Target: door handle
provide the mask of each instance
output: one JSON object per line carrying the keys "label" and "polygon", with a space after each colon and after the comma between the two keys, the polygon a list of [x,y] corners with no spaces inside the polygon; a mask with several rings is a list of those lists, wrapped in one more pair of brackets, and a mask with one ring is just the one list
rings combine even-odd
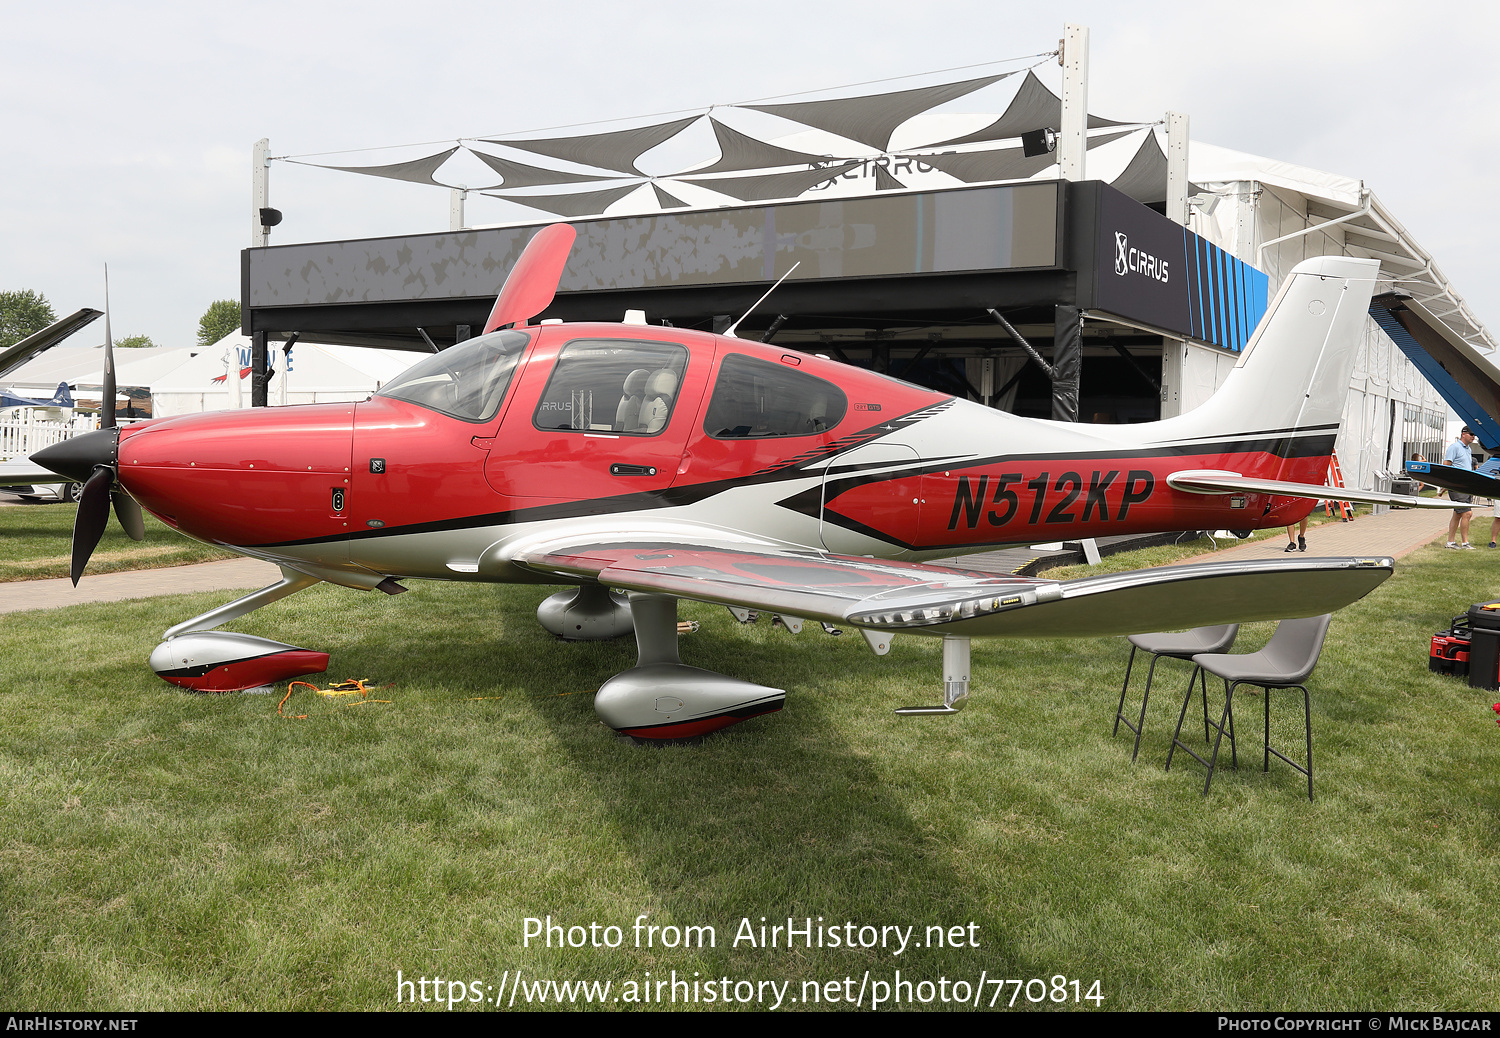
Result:
{"label": "door handle", "polygon": [[658,470],[655,466],[651,466],[617,463],[612,463],[609,468],[610,474],[617,476],[656,476]]}

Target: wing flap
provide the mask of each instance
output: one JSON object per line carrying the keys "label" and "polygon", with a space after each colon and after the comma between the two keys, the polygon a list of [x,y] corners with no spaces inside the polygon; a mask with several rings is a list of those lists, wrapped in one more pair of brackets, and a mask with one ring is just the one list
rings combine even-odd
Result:
{"label": "wing flap", "polygon": [[1277,496],[1390,505],[1419,508],[1452,508],[1452,504],[1414,496],[1242,476],[1234,472],[1214,470],[1184,470],[1168,475],[1166,482],[1171,488],[1185,492],[1208,495],[1239,493],[1263,493]]}
{"label": "wing flap", "polygon": [[1211,624],[1314,615],[1336,610],[1366,595],[1394,572],[1392,558],[1273,559],[1181,565],[1061,582],[875,559],[665,543],[597,543],[544,545],[518,554],[512,561],[537,573],[595,580],[607,586],[769,611],[868,629],[976,636],[1095,636],[1178,629]]}

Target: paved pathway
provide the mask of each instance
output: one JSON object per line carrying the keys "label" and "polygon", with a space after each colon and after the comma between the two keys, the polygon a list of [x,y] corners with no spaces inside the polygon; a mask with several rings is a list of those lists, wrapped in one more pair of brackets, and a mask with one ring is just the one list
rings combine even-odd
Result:
{"label": "paved pathway", "polygon": [[[1310,528],[1307,535],[1308,547],[1306,556],[1357,556],[1386,555],[1399,558],[1445,535],[1451,510],[1446,509],[1408,509],[1392,510],[1382,515],[1364,515],[1350,522],[1333,522]],[[1285,554],[1286,541],[1282,535],[1235,546],[1187,559],[1184,563],[1280,557]],[[1487,536],[1489,521],[1476,518],[1471,529],[1477,541],[1481,525]]]}
{"label": "paved pathway", "polygon": [[84,576],[77,588],[66,578],[8,582],[0,583],[0,613],[52,608],[88,602],[106,602],[163,595],[229,589],[252,589],[269,585],[281,577],[278,566],[257,559],[237,558],[228,560],[182,566]]}

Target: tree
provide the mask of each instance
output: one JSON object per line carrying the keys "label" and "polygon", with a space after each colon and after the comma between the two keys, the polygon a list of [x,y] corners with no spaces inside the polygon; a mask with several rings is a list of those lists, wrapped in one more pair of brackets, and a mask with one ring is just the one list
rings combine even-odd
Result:
{"label": "tree", "polygon": [[125,336],[113,343],[116,348],[152,348],[157,345],[145,334],[134,334],[136,335]]}
{"label": "tree", "polygon": [[0,349],[5,349],[31,334],[41,330],[57,320],[55,312],[44,296],[28,289],[9,292],[0,292]]}
{"label": "tree", "polygon": [[223,299],[210,304],[200,320],[197,342],[199,346],[209,346],[230,334],[239,330],[241,326],[241,310],[238,301],[230,299]]}

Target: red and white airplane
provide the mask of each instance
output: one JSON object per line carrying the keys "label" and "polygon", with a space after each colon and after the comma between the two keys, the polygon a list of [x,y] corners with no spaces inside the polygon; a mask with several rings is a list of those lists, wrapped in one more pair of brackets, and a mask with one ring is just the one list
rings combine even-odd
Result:
{"label": "red and white airplane", "polygon": [[[637,635],[640,664],[603,684],[595,708],[610,727],[644,739],[692,737],[781,707],[785,692],[683,665],[677,653],[676,600],[683,598],[778,614],[796,631],[803,619],[858,629],[880,654],[896,632],[944,637],[944,704],[911,713],[954,713],[968,693],[968,639],[973,636],[1093,636],[1319,614],[1359,599],[1392,573],[1392,559],[1302,559],[1182,566],[1063,582],[977,573],[924,562],[998,545],[1160,530],[1279,527],[1296,521],[1329,492],[1323,483],[1378,266],[1374,261],[1329,257],[1303,262],[1287,280],[1232,375],[1204,408],[1157,423],[1103,427],[1024,419],[851,366],[736,338],[642,324],[526,324],[551,303],[575,235],[559,224],[536,235],[505,282],[482,335],[425,358],[366,401],[177,416],[84,435],[38,452],[34,462],[86,483],[73,545],[75,583],[107,520],[111,490],[122,521],[136,525],[135,501],[181,533],[281,565],[282,581],[167,630],[150,663],[166,681],[198,690],[237,690],[327,668],[327,654],[213,628],[320,581],[395,594],[404,578],[575,585],[542,605],[539,620],[564,640]],[[1339,498],[1427,504],[1417,499],[1340,490]]]}

